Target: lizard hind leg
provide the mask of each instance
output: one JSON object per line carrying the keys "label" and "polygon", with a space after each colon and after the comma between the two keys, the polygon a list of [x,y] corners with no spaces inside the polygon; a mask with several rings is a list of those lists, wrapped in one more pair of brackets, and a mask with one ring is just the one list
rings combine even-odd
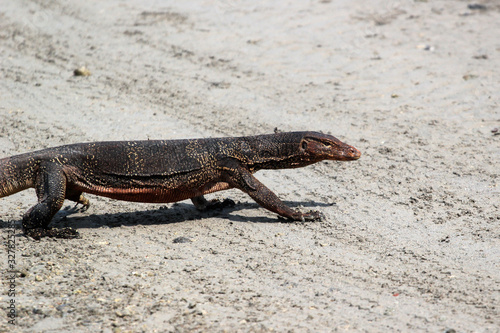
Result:
{"label": "lizard hind leg", "polygon": [[60,166],[56,165],[45,165],[41,164],[37,175],[35,187],[38,199],[38,203],[27,211],[23,217],[23,229],[25,234],[35,239],[39,239],[43,237],[70,238],[75,238],[79,234],[74,230],[69,228],[59,229],[50,229],[48,226],[54,215],[59,211],[63,204],[65,198],[66,186],[66,178]]}

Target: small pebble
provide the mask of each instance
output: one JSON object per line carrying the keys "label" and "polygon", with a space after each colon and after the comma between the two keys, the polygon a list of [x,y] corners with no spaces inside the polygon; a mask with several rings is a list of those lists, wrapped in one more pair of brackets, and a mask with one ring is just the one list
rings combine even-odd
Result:
{"label": "small pebble", "polygon": [[178,237],[173,240],[173,243],[191,243],[192,241],[192,240],[186,237]]}
{"label": "small pebble", "polygon": [[480,4],[469,4],[468,7],[468,9],[473,10],[477,10],[486,11],[487,9],[488,8],[484,5]]}
{"label": "small pebble", "polygon": [[419,44],[421,45],[417,45],[418,50],[419,49],[422,49],[426,51],[431,51],[431,52],[435,50],[435,47],[430,45],[424,44]]}
{"label": "small pebble", "polygon": [[478,76],[479,75],[471,74],[466,74],[464,75],[463,76],[463,80],[467,81],[473,79],[477,78]]}
{"label": "small pebble", "polygon": [[91,72],[84,66],[82,66],[82,67],[75,69],[73,73],[74,73],[74,76],[90,76],[91,74]]}

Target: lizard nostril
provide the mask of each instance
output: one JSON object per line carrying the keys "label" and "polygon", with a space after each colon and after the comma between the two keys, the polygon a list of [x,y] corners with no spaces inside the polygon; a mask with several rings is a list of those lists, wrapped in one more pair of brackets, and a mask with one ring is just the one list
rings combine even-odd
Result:
{"label": "lizard nostril", "polygon": [[360,150],[359,152],[356,148],[352,147],[350,148],[349,149],[349,153],[352,157],[359,158],[361,155]]}

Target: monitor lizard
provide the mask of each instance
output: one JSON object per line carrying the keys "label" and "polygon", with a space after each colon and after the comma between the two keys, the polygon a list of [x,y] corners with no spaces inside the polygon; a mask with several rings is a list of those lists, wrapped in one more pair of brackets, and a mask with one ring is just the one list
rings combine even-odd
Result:
{"label": "monitor lizard", "polygon": [[84,192],[120,200],[155,203],[167,203],[190,199],[200,209],[220,204],[216,201],[207,201],[202,195],[232,188],[240,189],[256,201],[259,205],[288,219],[300,221],[320,219],[321,215],[317,210],[304,213],[292,209],[285,204],[269,189],[252,175],[260,169],[282,169],[303,167],[324,160],[356,160],[362,155],[357,149],[342,142],[333,136],[316,132],[285,132],[265,135],[238,137],[173,140],[153,140],[80,143],[45,149],[0,159],[0,198],[34,187],[39,201],[24,214],[22,224],[24,233],[35,239],[46,237],[73,238],[78,236],[78,232],[71,228],[52,229],[48,226],[53,217],[61,208],[65,198],[89,208],[89,200],[83,196]]}

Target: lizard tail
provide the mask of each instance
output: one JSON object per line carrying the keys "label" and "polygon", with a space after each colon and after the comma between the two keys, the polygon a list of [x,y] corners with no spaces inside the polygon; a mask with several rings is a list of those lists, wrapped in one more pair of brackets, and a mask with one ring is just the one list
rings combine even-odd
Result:
{"label": "lizard tail", "polygon": [[0,159],[0,198],[5,197],[34,186],[34,181],[35,167],[36,163],[31,154],[23,154],[19,155]]}

